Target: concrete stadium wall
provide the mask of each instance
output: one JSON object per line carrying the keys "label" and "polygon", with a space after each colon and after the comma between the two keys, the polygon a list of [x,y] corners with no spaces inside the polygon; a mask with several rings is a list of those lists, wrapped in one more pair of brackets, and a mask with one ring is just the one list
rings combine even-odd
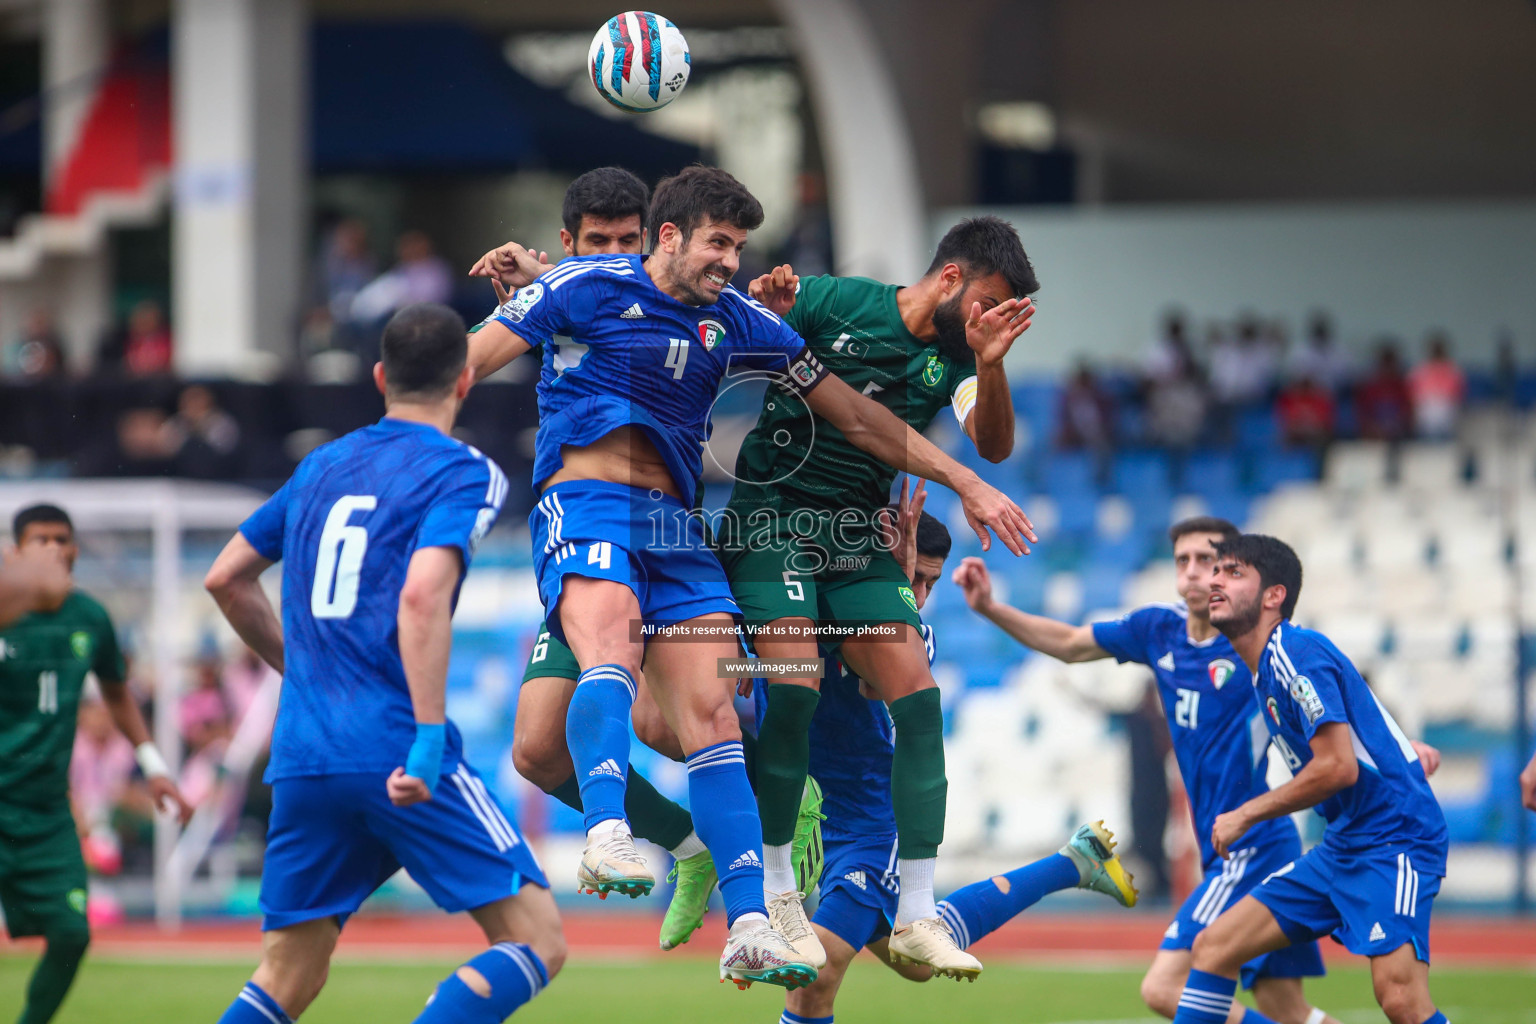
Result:
{"label": "concrete stadium wall", "polygon": [[[1477,203],[1335,204],[1122,207],[1093,209],[1002,208],[991,210],[1016,224],[1042,283],[1036,323],[1010,355],[1010,369],[1020,372],[1061,370],[1085,355],[1100,364],[1137,362],[1144,356],[1167,307],[1184,307],[1195,321],[1197,342],[1203,342],[1202,323],[1251,310],[1266,318],[1284,317],[1294,340],[1311,309],[1331,311],[1341,343],[1361,360],[1379,334],[1399,335],[1412,358],[1420,356],[1425,332],[1438,326],[1450,332],[1458,356],[1471,364],[1490,365],[1498,331],[1509,328],[1525,364],[1536,358],[1536,201],[1494,201]],[[931,222],[933,242],[960,217],[983,210],[938,210]]]}

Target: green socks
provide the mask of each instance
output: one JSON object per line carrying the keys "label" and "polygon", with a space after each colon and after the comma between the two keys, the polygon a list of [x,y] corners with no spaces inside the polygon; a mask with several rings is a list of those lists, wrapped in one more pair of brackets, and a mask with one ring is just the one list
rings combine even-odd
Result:
{"label": "green socks", "polygon": [[[676,849],[694,831],[690,813],[662,794],[630,765],[628,769],[624,806],[633,834],[668,850]],[[574,774],[549,793],[567,806],[579,812],[584,811],[577,779]]]}
{"label": "green socks", "polygon": [[45,951],[32,976],[27,989],[27,1001],[17,1024],[45,1024],[52,1018],[65,997],[80,965],[89,942],[89,930],[83,917],[76,922],[71,920],[69,927],[48,934]]}
{"label": "green socks", "polygon": [[902,697],[889,705],[895,735],[891,788],[898,835],[898,857],[907,860],[934,858],[943,837],[947,792],[943,743],[943,723],[939,689],[931,687]]}
{"label": "green socks", "polygon": [[796,822],[809,762],[809,728],[820,694],[814,689],[789,683],[769,683],[767,707],[758,734],[755,778],[764,846],[787,846],[793,842]]}

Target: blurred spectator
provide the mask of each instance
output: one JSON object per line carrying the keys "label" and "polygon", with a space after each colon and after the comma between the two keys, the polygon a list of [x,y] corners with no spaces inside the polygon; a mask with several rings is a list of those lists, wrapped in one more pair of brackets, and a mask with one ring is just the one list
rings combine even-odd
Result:
{"label": "blurred spectator", "polygon": [[134,477],[171,475],[176,450],[171,444],[167,428],[168,420],[164,412],[156,408],[143,407],[126,410],[118,417],[114,435],[88,448],[75,460],[74,471],[76,476],[123,476]]}
{"label": "blurred spectator", "polygon": [[1361,438],[1394,441],[1401,440],[1408,435],[1412,413],[1412,402],[1396,344],[1388,340],[1379,345],[1375,368],[1359,384],[1356,391],[1356,412]]}
{"label": "blurred spectator", "polygon": [[241,645],[239,652],[234,660],[225,671],[223,689],[231,708],[233,720],[237,723],[242,722],[256,697],[269,678],[277,674],[248,647]]}
{"label": "blurred spectator", "polygon": [[1062,392],[1059,405],[1056,444],[1060,449],[1103,451],[1111,447],[1114,437],[1115,412],[1113,398],[1099,383],[1090,365],[1085,361],[1079,364],[1074,374]]}
{"label": "blurred spectator", "polygon": [[1146,360],[1144,370],[1148,379],[1153,381],[1167,378],[1187,376],[1195,371],[1196,366],[1188,336],[1187,319],[1181,310],[1172,310],[1165,315],[1162,335],[1155,342]]}
{"label": "blurred spectator", "polygon": [[99,356],[99,368],[104,370],[117,369],[130,376],[140,377],[167,374],[172,370],[173,344],[162,307],[154,299],[144,299],[134,306],[123,329],[110,336],[102,347]]}
{"label": "blurred spectator", "polygon": [[1435,332],[1428,342],[1428,358],[1412,370],[1408,377],[1408,389],[1412,399],[1414,424],[1418,437],[1435,440],[1444,440],[1453,437],[1466,394],[1466,380],[1462,370],[1449,356],[1449,340],[1443,332]]}
{"label": "blurred spectator", "polygon": [[1266,400],[1272,392],[1278,379],[1279,348],[1273,336],[1267,333],[1257,319],[1250,314],[1239,322],[1235,336],[1221,341],[1213,347],[1210,357],[1210,381],[1213,397],[1223,407],[1238,408]]}
{"label": "blurred spectator", "polygon": [[1205,439],[1209,406],[1209,393],[1197,369],[1191,364],[1185,373],[1152,379],[1148,387],[1146,406],[1146,428],[1149,442],[1159,446],[1175,449],[1188,449]]}
{"label": "blurred spectator", "polygon": [[61,341],[47,310],[38,308],[30,312],[20,333],[0,350],[0,377],[23,382],[40,380],[61,375],[65,367],[65,360]]}
{"label": "blurred spectator", "polygon": [[1335,344],[1332,322],[1326,313],[1314,312],[1310,319],[1307,336],[1301,347],[1294,352],[1289,362],[1289,376],[1294,380],[1309,378],[1336,395],[1341,394],[1353,380],[1353,367],[1347,355],[1340,351]]}
{"label": "blurred spectator", "polygon": [[320,260],[321,274],[320,299],[333,321],[344,322],[350,318],[353,299],[377,274],[376,264],[369,250],[366,224],[358,218],[347,218],[337,223],[325,239]]}
{"label": "blurred spectator", "polygon": [[232,732],[230,706],[223,689],[223,662],[216,645],[209,641],[204,644],[195,663],[193,689],[182,698],[178,711],[180,729],[188,751],[180,782],[184,796],[193,804],[200,804],[212,794],[218,782],[219,766]]}
{"label": "blurred spectator", "polygon": [[447,262],[435,253],[432,241],[424,232],[414,230],[403,233],[396,242],[397,261],[394,266],[361,289],[352,300],[350,314],[351,321],[369,325],[378,323],[403,306],[419,302],[447,302],[452,298],[453,274]]}
{"label": "blurred spectator", "polygon": [[1282,438],[1287,445],[1320,448],[1327,445],[1333,438],[1336,424],[1336,407],[1333,393],[1310,376],[1303,376],[1287,385],[1279,394],[1276,404],[1276,414]]}
{"label": "blurred spectator", "polygon": [[240,469],[240,453],[241,431],[235,419],[218,405],[213,392],[205,385],[193,385],[184,389],[178,397],[178,412],[166,425],[166,447],[172,451],[175,475],[197,479],[226,479],[234,477]]}
{"label": "blurred spectator", "polygon": [[82,848],[91,867],[103,874],[116,874],[122,867],[122,844],[115,827],[115,820],[126,804],[128,813],[144,817],[148,811],[148,792],[134,793],[135,756],[132,745],[115,726],[106,706],[96,694],[83,698],[79,706],[77,730],[70,767],[70,792],[78,830],[83,839]]}

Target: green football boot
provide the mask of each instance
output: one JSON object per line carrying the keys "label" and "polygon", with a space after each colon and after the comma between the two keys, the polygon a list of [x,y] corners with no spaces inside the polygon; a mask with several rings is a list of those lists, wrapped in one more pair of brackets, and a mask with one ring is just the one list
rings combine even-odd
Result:
{"label": "green football boot", "polygon": [[675,862],[667,879],[675,884],[673,895],[665,914],[660,933],[660,948],[665,952],[688,942],[693,932],[701,926],[711,893],[717,881],[717,871],[708,849],[697,854]]}
{"label": "green football boot", "polygon": [[823,798],[822,789],[814,778],[808,775],[804,786],[792,844],[792,866],[799,891],[806,894],[814,893],[824,868],[824,849],[821,823],[827,816],[822,812]]}
{"label": "green football boot", "polygon": [[1112,832],[1105,828],[1102,821],[1082,825],[1060,852],[1074,862],[1079,871],[1080,879],[1078,887],[1103,893],[1114,898],[1125,907],[1135,907],[1139,894],[1134,885],[1134,879],[1114,852],[1116,843]]}

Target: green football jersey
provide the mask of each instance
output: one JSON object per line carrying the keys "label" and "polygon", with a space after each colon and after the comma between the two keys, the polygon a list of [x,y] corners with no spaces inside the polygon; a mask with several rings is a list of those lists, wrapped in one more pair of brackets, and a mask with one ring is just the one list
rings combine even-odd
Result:
{"label": "green football jersey", "polygon": [[75,589],[57,612],[29,614],[0,632],[0,830],[13,831],[29,817],[52,818],[68,806],[69,766],[75,737],[78,705],[87,675],[93,671],[102,682],[120,682],[126,677],[126,667],[109,614],[96,600]]}
{"label": "green football jersey", "polygon": [[[899,287],[857,277],[812,276],[801,280],[796,303],[785,319],[830,371],[860,392],[881,403],[916,430],[924,431],[944,406],[951,405],[962,423],[975,401],[975,361],[956,362],[906,330],[895,299]],[[838,429],[777,388],[770,388],[757,424],[741,444],[731,505],[741,515],[758,508],[838,510],[857,508],[871,511],[886,505],[896,471],[850,443]]]}

